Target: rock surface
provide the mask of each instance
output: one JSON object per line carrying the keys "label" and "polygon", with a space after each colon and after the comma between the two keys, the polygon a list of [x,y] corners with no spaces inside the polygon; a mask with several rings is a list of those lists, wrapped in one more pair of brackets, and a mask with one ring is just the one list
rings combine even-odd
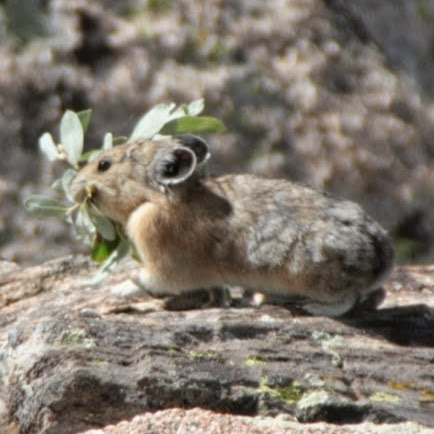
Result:
{"label": "rock surface", "polygon": [[[354,424],[354,432],[364,432],[365,423],[384,424],[394,423],[401,427],[434,427],[434,266],[398,268],[387,284],[388,296],[381,310],[339,320],[302,316],[282,307],[267,305],[257,308],[217,308],[175,312],[161,311],[159,303],[144,296],[133,299],[120,298],[115,295],[131,287],[131,279],[137,272],[137,264],[125,261],[121,270],[95,288],[87,283],[96,269],[83,257],[75,255],[30,268],[22,268],[7,262],[0,263],[0,287],[1,403],[3,430],[31,433],[69,434],[116,424],[142,414],[132,422],[131,428],[106,428],[103,432],[132,432],[140,426],[160,427],[162,432],[179,432],[173,426],[207,420],[218,427],[239,426],[247,432],[247,426],[260,424],[264,432],[284,432],[289,419],[302,432],[320,432],[330,424]],[[199,407],[216,413],[176,410],[171,413],[148,413],[176,407],[185,410]],[[250,417],[238,419],[229,415]],[[323,424],[304,426],[316,422]]]}
{"label": "rock surface", "polygon": [[255,418],[217,414],[199,409],[188,410],[175,409],[171,410],[160,411],[135,417],[131,422],[122,422],[115,426],[108,426],[102,430],[94,429],[83,434],[139,434],[155,432],[161,434],[175,433],[180,434],[284,434],[292,433],[301,434],[326,434],[332,432],[336,434],[356,434],[360,433],[381,434],[427,434],[434,431],[415,423],[386,424],[380,425],[372,423],[365,423],[358,425],[335,425],[323,423],[306,424],[302,425],[295,422],[288,421],[283,418],[259,417]]}
{"label": "rock surface", "polygon": [[379,2],[375,0],[354,0],[346,5],[344,0],[327,0],[329,4],[333,5],[338,8],[346,6],[355,19],[360,21],[364,28],[364,32],[376,42],[393,65],[398,67],[406,73],[412,76],[425,93],[431,97],[434,95],[434,59],[433,55],[434,29],[433,25],[434,15],[434,2],[430,0],[412,1],[403,0],[385,1]]}
{"label": "rock surface", "polygon": [[[22,210],[22,200],[33,192],[44,193],[62,168],[50,166],[37,155],[37,138],[46,130],[54,132],[64,109],[95,109],[87,144],[95,148],[108,128],[116,135],[129,133],[138,117],[151,106],[162,101],[187,102],[204,95],[208,114],[222,118],[230,132],[210,139],[214,171],[250,171],[296,179],[358,201],[392,232],[402,259],[434,257],[434,171],[432,75],[419,59],[431,62],[432,26],[424,20],[434,12],[430,1],[269,0],[208,1],[182,0],[177,2],[86,0],[14,1],[0,4],[0,139],[3,147],[0,162],[0,257],[24,263],[36,263],[79,249],[61,222],[31,220]],[[158,302],[141,297],[127,300],[115,295],[130,293],[137,266],[130,262],[97,288],[87,284],[96,269],[84,257],[72,256],[28,268],[0,260],[0,432],[66,434],[92,430],[99,433],[154,432],[231,432],[403,432],[433,432],[434,418],[434,266],[399,267],[387,284],[388,298],[380,310],[341,320],[303,316],[282,307],[208,309],[180,312],[163,312]],[[18,12],[34,11],[34,16],[11,14],[14,4]],[[392,25],[384,26],[393,10]]]}

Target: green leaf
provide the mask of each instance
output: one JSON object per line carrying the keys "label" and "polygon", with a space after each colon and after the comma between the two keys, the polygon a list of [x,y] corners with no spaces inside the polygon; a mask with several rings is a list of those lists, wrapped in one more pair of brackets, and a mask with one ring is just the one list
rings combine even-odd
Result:
{"label": "green leaf", "polygon": [[67,213],[69,209],[68,207],[59,201],[49,198],[45,196],[37,195],[33,195],[24,202],[24,206],[27,211],[32,215],[39,217],[57,217],[63,218]]}
{"label": "green leaf", "polygon": [[128,139],[128,137],[122,136],[118,136],[113,139],[113,146],[117,146],[122,144],[126,142]]}
{"label": "green leaf", "polygon": [[185,116],[178,119],[173,120],[167,123],[161,130],[161,134],[174,135],[184,134],[189,133],[195,133],[199,134],[208,133],[216,133],[225,131],[225,127],[223,123],[219,120],[215,118],[211,117],[203,117]]}
{"label": "green leaf", "polygon": [[113,224],[110,219],[102,215],[98,211],[88,207],[88,214],[90,219],[94,225],[98,233],[105,239],[111,241],[116,238],[116,231]]}
{"label": "green leaf", "polygon": [[39,145],[40,149],[47,157],[50,161],[53,161],[59,158],[59,154],[57,146],[56,146],[50,133],[46,132],[40,137],[39,141]]}
{"label": "green leaf", "polygon": [[121,237],[117,237],[117,238],[111,241],[105,239],[95,242],[92,248],[91,255],[92,260],[96,262],[101,263],[108,259],[108,258],[112,253],[118,246],[121,241]]}
{"label": "green leaf", "polygon": [[68,162],[73,166],[77,166],[81,156],[83,149],[84,134],[82,125],[77,114],[69,110],[67,110],[61,119],[60,130],[61,143],[66,153]]}
{"label": "green leaf", "polygon": [[205,106],[203,97],[190,103],[187,107],[187,114],[190,116],[196,116],[200,114],[204,109]]}
{"label": "green leaf", "polygon": [[88,109],[76,113],[81,123],[83,132],[85,133],[87,131],[90,121],[92,113],[92,109]]}
{"label": "green leaf", "polygon": [[170,114],[175,107],[175,104],[171,103],[172,104],[160,104],[154,107],[145,114],[139,121],[135,127],[131,135],[130,139],[136,139],[141,138],[148,139],[152,138],[156,134],[157,134],[170,118]]}
{"label": "green leaf", "polygon": [[114,270],[122,258],[123,258],[129,253],[130,249],[130,245],[128,240],[122,237],[120,242],[116,248],[105,261],[100,268],[96,276],[91,280],[90,284],[94,285],[100,283],[108,274]]}

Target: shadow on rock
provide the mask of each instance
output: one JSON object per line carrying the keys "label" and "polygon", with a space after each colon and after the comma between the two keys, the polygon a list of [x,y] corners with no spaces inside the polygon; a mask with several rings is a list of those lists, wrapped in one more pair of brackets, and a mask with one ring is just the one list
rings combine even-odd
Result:
{"label": "shadow on rock", "polygon": [[413,305],[401,306],[369,311],[364,311],[358,312],[347,318],[341,318],[340,321],[344,324],[364,330],[373,335],[380,335],[392,343],[403,346],[421,346],[434,347],[434,309],[424,304],[417,304]]}

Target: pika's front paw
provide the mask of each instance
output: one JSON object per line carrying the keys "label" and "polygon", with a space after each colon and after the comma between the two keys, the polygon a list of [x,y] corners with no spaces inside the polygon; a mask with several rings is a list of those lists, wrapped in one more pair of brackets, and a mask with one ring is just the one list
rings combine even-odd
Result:
{"label": "pika's front paw", "polygon": [[154,298],[164,298],[176,295],[175,291],[170,291],[170,285],[164,285],[162,282],[158,281],[145,270],[142,269],[136,277],[132,278],[133,282],[135,283],[142,293],[145,293]]}
{"label": "pika's front paw", "polygon": [[111,294],[118,298],[129,299],[139,297],[143,290],[137,284],[134,278],[124,281],[112,287]]}

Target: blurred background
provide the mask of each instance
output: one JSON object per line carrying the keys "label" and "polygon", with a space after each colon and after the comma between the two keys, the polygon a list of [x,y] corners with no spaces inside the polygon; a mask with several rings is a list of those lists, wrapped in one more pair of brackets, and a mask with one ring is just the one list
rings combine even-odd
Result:
{"label": "blurred background", "polygon": [[52,194],[49,185],[64,168],[49,164],[38,151],[38,137],[47,130],[58,137],[58,124],[64,110],[94,109],[86,141],[88,148],[101,147],[104,132],[127,136],[143,113],[159,102],[185,103],[204,96],[206,105],[205,114],[220,118],[227,125],[227,134],[206,137],[213,153],[211,172],[248,172],[293,179],[358,202],[387,228],[394,241],[400,263],[433,261],[434,252],[434,0],[268,0],[111,0],[2,0],[0,6],[0,257],[23,264],[37,263],[84,249],[72,237],[71,228],[57,220],[37,220],[26,215],[21,202],[32,193]]}

